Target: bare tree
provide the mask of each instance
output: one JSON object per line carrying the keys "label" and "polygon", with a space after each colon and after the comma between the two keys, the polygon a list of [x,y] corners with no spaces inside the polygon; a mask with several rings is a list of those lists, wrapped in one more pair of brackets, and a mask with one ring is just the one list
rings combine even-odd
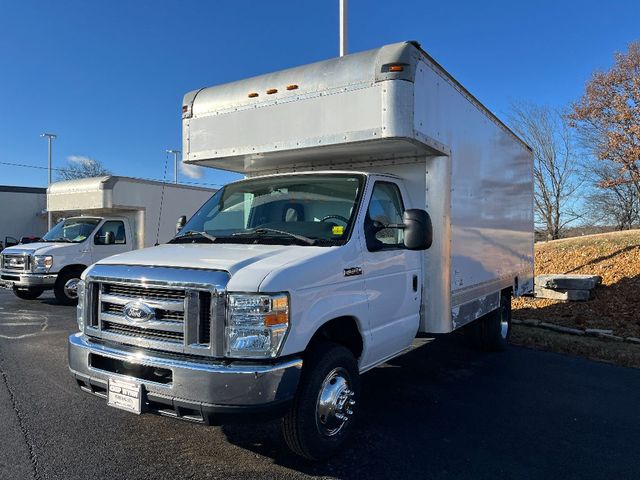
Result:
{"label": "bare tree", "polygon": [[535,187],[534,204],[537,224],[543,229],[549,239],[558,239],[567,225],[582,217],[576,206],[576,195],[584,180],[578,162],[578,156],[571,133],[565,117],[558,112],[547,107],[526,103],[513,103],[508,119],[512,127],[534,151],[534,177]]}
{"label": "bare tree", "polygon": [[585,199],[585,209],[589,212],[585,215],[594,224],[614,225],[619,230],[631,229],[640,222],[640,198],[633,182],[619,182],[612,180],[619,176],[616,166],[610,162],[600,162],[592,167],[592,174],[595,190]]}
{"label": "bare tree", "polygon": [[69,156],[66,167],[58,172],[58,180],[68,180],[109,175],[112,173],[101,163],[97,160],[88,157],[80,156]]}
{"label": "bare tree", "polygon": [[596,71],[586,86],[585,93],[572,107],[572,111],[569,116],[573,125],[577,128],[583,142],[598,159],[610,162],[616,166],[607,177],[600,182],[600,187],[609,187],[625,184],[632,185],[640,196],[640,42],[630,43],[627,53],[616,53],[614,66],[607,72]]}

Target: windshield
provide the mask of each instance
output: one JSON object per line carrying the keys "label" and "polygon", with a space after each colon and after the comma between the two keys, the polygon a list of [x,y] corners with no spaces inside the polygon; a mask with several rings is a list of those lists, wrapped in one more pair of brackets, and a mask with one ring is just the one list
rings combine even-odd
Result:
{"label": "windshield", "polygon": [[100,218],[70,218],[59,222],[43,237],[43,241],[48,242],[69,242],[78,243],[84,241],[93,231],[100,221]]}
{"label": "windshield", "polygon": [[314,245],[330,245],[343,244],[348,240],[364,184],[364,176],[353,174],[307,174],[253,179],[229,185],[220,190],[190,219],[173,242],[186,241],[216,241],[230,243],[290,243]]}

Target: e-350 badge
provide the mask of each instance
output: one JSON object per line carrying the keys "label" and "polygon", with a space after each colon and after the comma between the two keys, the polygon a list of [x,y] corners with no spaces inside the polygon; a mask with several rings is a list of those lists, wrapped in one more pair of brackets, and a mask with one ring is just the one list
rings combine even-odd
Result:
{"label": "e-350 badge", "polygon": [[362,269],[359,267],[348,267],[350,268],[345,268],[343,272],[345,277],[360,275],[362,275]]}

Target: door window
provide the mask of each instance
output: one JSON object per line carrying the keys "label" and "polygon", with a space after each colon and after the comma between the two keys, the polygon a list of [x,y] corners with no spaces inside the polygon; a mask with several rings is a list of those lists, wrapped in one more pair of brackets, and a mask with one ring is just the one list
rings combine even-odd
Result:
{"label": "door window", "polygon": [[403,230],[400,228],[384,228],[391,224],[402,224],[404,208],[402,199],[399,188],[395,183],[387,182],[376,182],[372,193],[365,223],[365,230],[368,247],[370,251],[393,248],[404,248]]}
{"label": "door window", "polygon": [[125,226],[123,221],[106,221],[100,228],[94,237],[94,243],[97,245],[106,245],[106,237],[108,232],[111,232],[113,235],[115,240],[114,245],[122,245],[126,244]]}

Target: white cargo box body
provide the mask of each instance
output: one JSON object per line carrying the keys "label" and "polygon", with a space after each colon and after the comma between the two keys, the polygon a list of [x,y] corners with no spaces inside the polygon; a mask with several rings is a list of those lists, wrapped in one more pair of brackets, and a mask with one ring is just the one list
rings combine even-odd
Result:
{"label": "white cargo box body", "polygon": [[[191,216],[216,191],[211,189],[118,176],[102,176],[53,183],[48,189],[47,204],[49,210],[62,216],[93,215],[102,217],[117,216],[128,218],[135,234],[134,244],[136,248],[154,246],[157,235],[160,243],[164,243],[174,236],[178,217],[182,215]],[[158,237],[158,227],[161,231]]]}
{"label": "white cargo box body", "polygon": [[421,331],[448,332],[497,307],[499,290],[511,287],[517,296],[533,289],[533,186],[531,149],[414,43],[399,43],[373,50],[193,92],[186,94],[183,105],[183,145],[185,162],[241,172],[251,176],[268,173],[334,169],[392,173],[402,178],[410,191],[411,208],[425,208],[433,218],[434,245],[424,253],[424,286]]}

